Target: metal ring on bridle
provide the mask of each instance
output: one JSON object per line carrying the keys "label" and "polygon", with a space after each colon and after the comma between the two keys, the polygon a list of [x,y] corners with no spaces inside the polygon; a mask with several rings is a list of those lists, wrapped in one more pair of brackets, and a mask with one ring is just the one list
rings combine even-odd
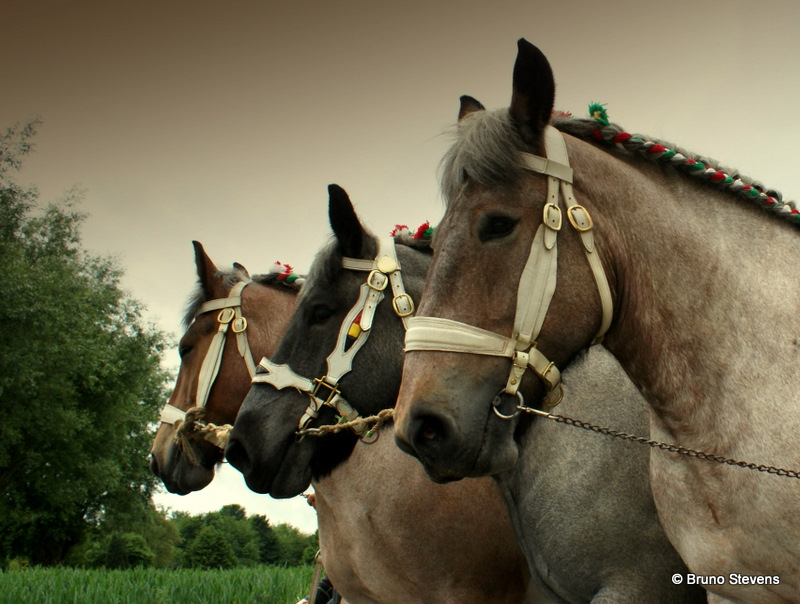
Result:
{"label": "metal ring on bridle", "polygon": [[501,389],[497,394],[492,401],[492,409],[495,415],[501,419],[506,420],[510,420],[515,418],[521,413],[521,407],[525,406],[523,394],[518,391],[515,393],[519,401],[519,403],[514,413],[510,415],[506,415],[497,410],[502,399],[501,398],[505,392]]}

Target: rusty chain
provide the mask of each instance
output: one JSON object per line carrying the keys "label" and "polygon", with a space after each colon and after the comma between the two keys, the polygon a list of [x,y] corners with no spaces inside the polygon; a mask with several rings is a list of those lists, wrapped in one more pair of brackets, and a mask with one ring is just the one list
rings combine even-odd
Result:
{"label": "rusty chain", "polygon": [[568,417],[549,413],[536,409],[524,406],[520,406],[516,408],[523,412],[538,415],[557,422],[608,436],[642,444],[658,449],[686,456],[713,462],[755,470],[766,473],[795,478],[800,478],[800,472],[756,463],[740,461],[725,457],[687,448],[679,445],[652,440],[647,438],[602,427]]}

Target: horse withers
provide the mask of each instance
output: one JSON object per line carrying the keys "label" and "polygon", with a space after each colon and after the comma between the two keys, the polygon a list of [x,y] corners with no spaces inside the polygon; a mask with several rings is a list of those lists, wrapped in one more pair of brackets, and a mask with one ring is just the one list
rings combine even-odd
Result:
{"label": "horse withers", "polygon": [[[415,322],[409,329],[402,387],[398,403],[398,434],[403,447],[419,456],[432,476],[445,480],[505,471],[516,462],[519,449],[509,425],[494,412],[514,403],[525,368],[538,375],[525,389],[529,404],[556,404],[560,389],[559,371],[600,336],[649,403],[651,438],[702,453],[689,455],[654,450],[651,456],[651,487],[664,530],[692,572],[710,590],[723,597],[746,602],[797,601],[800,588],[800,484],[792,477],[770,476],[768,472],[795,475],[800,465],[800,450],[794,445],[800,424],[797,389],[788,367],[799,354],[800,288],[795,264],[800,245],[795,225],[797,210],[774,193],[715,166],[712,162],[642,136],[633,136],[605,120],[551,119],[555,84],[547,59],[532,45],[521,39],[514,71],[511,108],[489,112],[472,99],[463,100],[456,141],[443,161],[443,189],[448,207],[436,235],[434,259]],[[697,458],[711,456],[761,467],[761,472]]]}
{"label": "horse withers", "polygon": [[[229,461],[244,472],[250,488],[288,497],[316,476],[318,501],[340,517],[337,530],[353,530],[359,526],[380,527],[380,518],[394,518],[395,534],[386,536],[381,545],[405,564],[415,561],[429,570],[417,577],[422,590],[413,601],[444,602],[515,601],[500,579],[516,560],[504,535],[487,525],[507,516],[490,481],[469,480],[431,487],[417,462],[394,448],[392,426],[379,427],[377,443],[367,444],[336,425],[334,415],[349,412],[338,400],[343,399],[362,416],[374,416],[393,404],[400,379],[404,315],[413,309],[404,296],[418,299],[431,258],[430,241],[406,236],[393,242],[380,240],[362,227],[343,189],[331,187],[330,219],[336,239],[318,254],[293,320],[273,360],[263,363],[238,418],[227,451]],[[660,528],[649,487],[646,452],[537,421],[520,426],[520,447],[530,453],[519,466],[498,480],[536,587],[546,601],[705,602],[703,589],[671,583],[672,575],[686,570]],[[646,430],[647,420],[641,399],[609,354],[598,350],[567,378],[588,387],[586,376],[598,375],[588,388],[571,391],[564,404],[599,421],[621,414],[630,430]],[[366,479],[360,472],[375,457],[404,478],[399,488],[387,489]],[[446,533],[464,530],[472,534],[472,543],[443,548],[428,531],[431,523]],[[357,349],[348,372],[341,372],[341,356]],[[359,509],[357,514],[345,515],[336,509],[348,500]],[[363,431],[362,418],[350,421],[368,442],[375,436]],[[374,572],[391,574],[394,570],[374,563]],[[346,491],[339,486],[343,474],[351,475]],[[442,591],[437,581],[451,581],[450,592]],[[327,405],[312,401],[324,391]],[[315,397],[301,391],[315,387]]]}

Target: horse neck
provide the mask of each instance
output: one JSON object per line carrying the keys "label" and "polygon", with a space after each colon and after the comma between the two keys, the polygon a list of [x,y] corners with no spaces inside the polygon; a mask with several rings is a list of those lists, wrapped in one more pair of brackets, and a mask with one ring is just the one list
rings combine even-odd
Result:
{"label": "horse neck", "polygon": [[574,166],[585,184],[576,191],[597,207],[596,234],[604,263],[616,282],[616,319],[605,341],[672,433],[680,431],[689,413],[696,426],[715,425],[724,431],[726,419],[720,420],[720,412],[733,423],[747,405],[766,404],[765,396],[788,395],[793,391],[787,380],[769,392],[763,386],[773,380],[776,359],[794,359],[797,352],[796,333],[798,310],[797,283],[793,266],[798,247],[797,233],[791,225],[730,194],[634,159],[626,161],[587,145],[576,145]]}

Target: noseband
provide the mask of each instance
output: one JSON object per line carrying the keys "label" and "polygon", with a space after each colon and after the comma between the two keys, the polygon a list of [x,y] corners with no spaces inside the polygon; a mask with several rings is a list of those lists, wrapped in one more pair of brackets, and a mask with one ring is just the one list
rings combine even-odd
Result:
{"label": "noseband", "polygon": [[[505,388],[501,392],[517,397],[522,401],[519,385],[526,370],[530,368],[544,384],[548,391],[542,405],[546,408],[552,408],[564,398],[559,369],[538,350],[536,341],[549,308],[556,287],[557,265],[557,236],[562,226],[562,212],[559,201],[563,196],[568,221],[579,234],[600,295],[603,315],[600,328],[593,343],[599,343],[610,326],[613,306],[609,285],[594,243],[592,219],[587,210],[575,201],[572,187],[573,171],[570,167],[565,141],[556,127],[548,126],[544,133],[546,158],[527,153],[522,154],[527,170],[548,176],[548,199],[543,210],[543,220],[535,235],[527,262],[520,277],[513,334],[511,338],[460,322],[436,317],[415,317],[411,319],[406,335],[405,350],[455,352],[512,358],[512,364]],[[493,402],[494,412],[504,420],[515,416],[504,416],[496,409],[500,399],[498,395]]]}
{"label": "noseband", "polygon": [[[187,412],[167,403],[160,414],[161,422],[172,425],[181,424],[176,435],[176,440],[180,439],[182,435],[193,431],[198,420],[205,410],[210,392],[217,376],[221,363],[226,335],[229,328],[235,334],[239,354],[245,363],[251,378],[255,373],[255,365],[246,332],[247,320],[241,314],[242,291],[251,281],[240,281],[232,287],[227,297],[208,301],[202,304],[192,320],[195,321],[202,314],[218,310],[217,320],[219,329],[213,337],[202,363],[198,380],[194,407]],[[226,432],[223,428],[210,425],[211,430],[201,430],[203,437],[222,448],[227,440],[227,433],[223,434],[219,431]]]}
{"label": "noseband", "polygon": [[[299,375],[285,364],[277,364],[265,357],[259,363],[259,371],[252,378],[252,383],[267,383],[278,389],[292,387],[308,395],[311,401],[299,421],[297,433],[301,434],[324,406],[333,408],[342,422],[351,422],[359,418],[360,414],[344,399],[339,388],[339,381],[351,370],[354,356],[365,343],[370,333],[377,306],[384,297],[384,290],[389,289],[392,294],[392,305],[396,315],[401,318],[406,329],[414,308],[413,300],[405,291],[393,239],[382,241],[378,255],[374,260],[342,258],[342,268],[350,270],[368,272],[366,282],[361,285],[359,297],[342,322],[335,347],[327,358],[327,373],[321,377],[310,379]],[[365,426],[352,428],[362,440],[369,442],[377,437],[377,433],[372,433]]]}

